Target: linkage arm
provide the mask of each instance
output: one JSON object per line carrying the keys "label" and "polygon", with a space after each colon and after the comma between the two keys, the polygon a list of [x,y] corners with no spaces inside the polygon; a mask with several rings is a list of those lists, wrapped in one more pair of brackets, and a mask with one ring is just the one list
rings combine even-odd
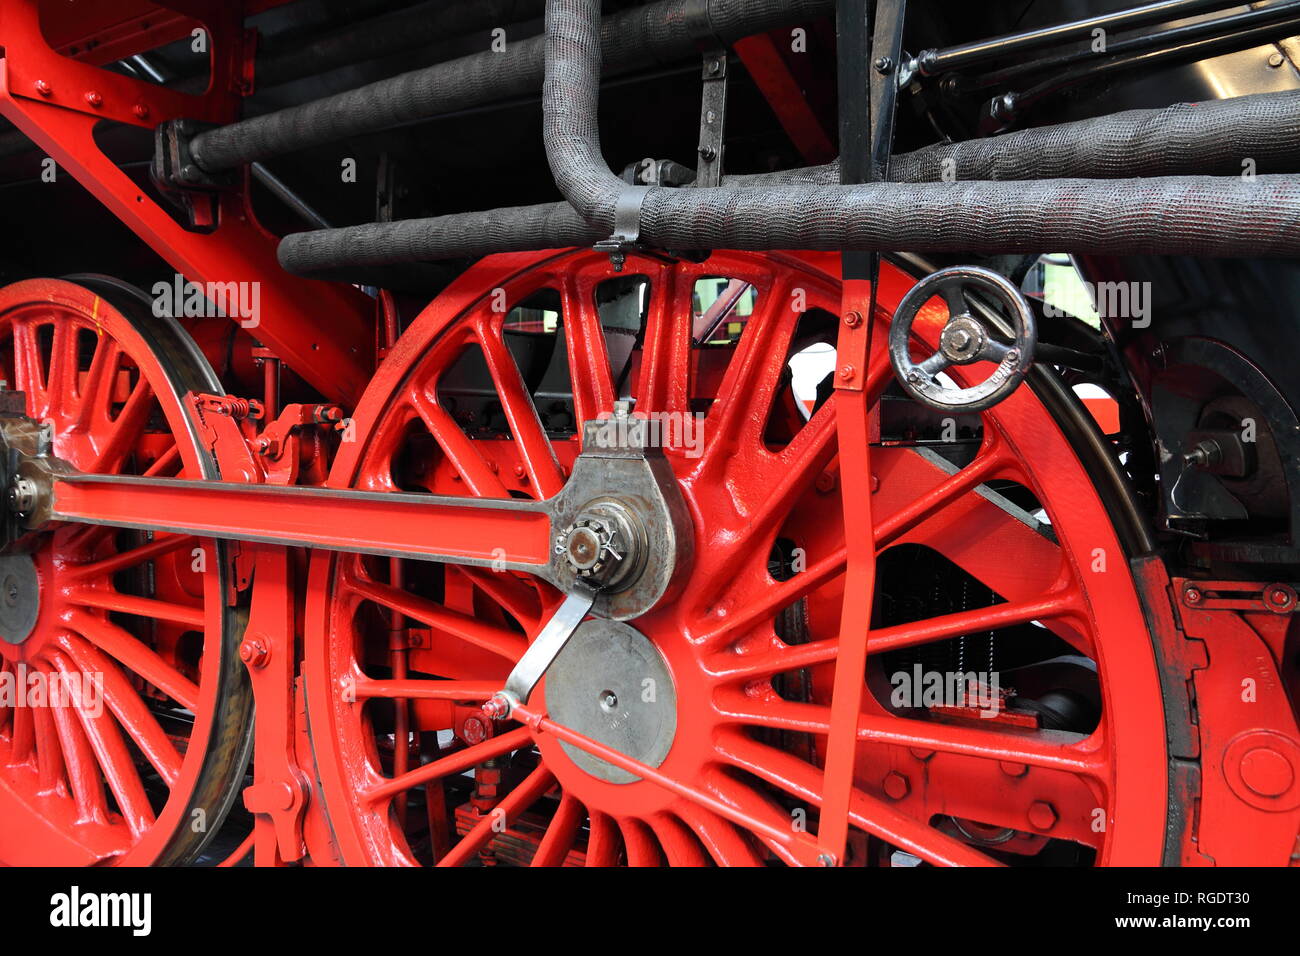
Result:
{"label": "linkage arm", "polygon": [[75,474],[54,475],[49,519],[238,540],[416,558],[545,574],[550,565],[551,519],[546,502],[515,499],[477,499],[401,493],[381,493],[323,488]]}

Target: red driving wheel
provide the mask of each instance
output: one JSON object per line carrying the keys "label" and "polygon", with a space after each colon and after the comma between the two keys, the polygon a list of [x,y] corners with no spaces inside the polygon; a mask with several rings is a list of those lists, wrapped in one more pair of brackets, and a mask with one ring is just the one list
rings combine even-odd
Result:
{"label": "red driving wheel", "polygon": [[[62,525],[22,542],[0,557],[0,583],[6,605],[0,620],[0,865],[182,864],[193,861],[216,832],[243,782],[251,741],[252,698],[238,655],[236,609],[227,605],[225,546],[196,538],[86,525]],[[0,365],[7,389],[21,396],[27,417],[48,427],[55,455],[87,473],[215,479],[221,477],[208,451],[199,444],[181,400],[187,391],[220,391],[211,369],[184,332],[169,319],[156,317],[141,292],[104,277],[79,277],[75,280],[28,280],[0,289]]]}
{"label": "red driving wheel", "polygon": [[[1107,512],[1066,435],[1028,387],[972,420],[931,423],[949,434],[930,442],[918,407],[893,392],[884,343],[889,314],[914,281],[892,265],[884,268],[868,390],[875,399],[870,475],[840,473],[832,380],[800,390],[808,361],[833,371],[840,289],[834,257],[716,252],[701,265],[634,258],[620,275],[596,252],[494,255],[470,269],[412,324],[371,385],[356,413],[357,442],[344,445],[329,482],[336,487],[491,497],[548,497],[559,491],[577,454],[581,423],[610,412],[617,398],[635,399],[635,414],[657,417],[694,526],[694,554],[676,598],[627,624],[632,633],[549,675],[534,703],[551,711],[622,706],[623,686],[652,671],[672,703],[672,720],[641,728],[630,704],[625,715],[662,773],[771,826],[818,830],[848,536],[875,535],[879,565],[850,818],[849,864],[1159,863],[1167,811],[1165,720],[1155,658],[1129,568]],[[347,864],[423,864],[754,865],[793,860],[785,846],[647,780],[624,780],[608,766],[510,721],[488,721],[479,712],[561,599],[547,583],[515,573],[319,551],[312,558],[304,665],[314,753],[338,849]],[[930,674],[974,674],[980,706],[922,692]],[[875,528],[844,528],[844,491],[871,496]],[[946,312],[932,303],[914,329],[931,346]]]}

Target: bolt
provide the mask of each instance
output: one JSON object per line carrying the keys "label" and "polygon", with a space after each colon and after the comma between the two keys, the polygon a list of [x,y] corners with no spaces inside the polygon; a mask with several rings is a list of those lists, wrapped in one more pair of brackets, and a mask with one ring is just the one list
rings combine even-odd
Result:
{"label": "bolt", "polygon": [[521,481],[527,481],[527,471],[523,464],[517,464],[514,468],[514,473],[517,479]]}
{"label": "bolt", "polygon": [[181,178],[188,182],[195,182],[199,181],[201,177],[201,173],[198,167],[193,164],[186,164],[180,171]]}
{"label": "bolt", "polygon": [[1260,747],[1252,750],[1241,759],[1240,770],[1242,780],[1251,791],[1262,797],[1271,798],[1280,797],[1291,788],[1295,780],[1295,770],[1285,756],[1270,747]]}
{"label": "bolt", "polygon": [[1295,592],[1288,586],[1281,584],[1275,584],[1267,587],[1264,593],[1264,604],[1272,610],[1279,613],[1286,613],[1294,609],[1297,599]]}
{"label": "bolt", "polygon": [[851,381],[856,374],[856,370],[854,366],[850,365],[845,365],[839,369],[839,378],[843,381]]}
{"label": "bolt", "polygon": [[709,145],[704,145],[699,148],[699,155],[707,162],[711,162],[717,157],[717,152],[715,148]]}
{"label": "bolt", "polygon": [[255,638],[251,638],[242,643],[239,650],[241,660],[251,668],[261,668],[269,661],[270,651],[262,640]]}
{"label": "bolt", "polygon": [[1200,590],[1192,586],[1188,586],[1185,590],[1183,595],[1185,603],[1190,606],[1196,606],[1202,603],[1204,596]]}
{"label": "bolt", "polygon": [[1009,776],[1018,778],[1024,776],[1028,771],[1028,767],[1024,764],[1004,761],[1000,761],[999,765],[1002,771]]}
{"label": "bolt", "polygon": [[883,781],[883,789],[887,796],[894,800],[901,800],[910,794],[910,784],[906,776],[894,770],[886,775]]}
{"label": "bolt", "polygon": [[147,119],[150,114],[150,110],[148,106],[144,104],[136,104],[132,110],[133,113],[138,119],[143,120]]}
{"label": "bolt", "polygon": [[888,75],[894,70],[894,62],[891,57],[883,56],[875,60],[874,64],[876,71],[882,75]]}
{"label": "bolt", "polygon": [[1275,52],[1269,57],[1268,64],[1270,68],[1280,68],[1285,62],[1285,58],[1281,52]]}
{"label": "bolt", "polygon": [[863,316],[858,311],[851,311],[845,315],[844,319],[845,325],[849,328],[855,329],[859,327],[863,324]]}
{"label": "bolt", "polygon": [[92,108],[100,108],[103,104],[103,98],[101,94],[93,90],[85,93],[85,100]]}
{"label": "bolt", "polygon": [[38,490],[36,483],[30,479],[24,478],[18,478],[9,489],[8,496],[8,503],[11,510],[20,515],[27,515],[37,506]]}
{"label": "bolt", "polygon": [[817,492],[823,494],[828,494],[834,491],[837,485],[837,480],[834,473],[828,471],[820,473],[815,482],[815,487]]}
{"label": "bolt", "polygon": [[512,707],[509,699],[502,693],[498,693],[482,705],[482,714],[491,719],[502,719],[510,715]]}
{"label": "bolt", "polygon": [[1053,805],[1043,801],[1035,801],[1030,807],[1028,813],[1029,823],[1036,829],[1042,831],[1052,830],[1058,820],[1058,815]]}
{"label": "bolt", "polygon": [[836,859],[834,855],[829,853],[820,853],[817,858],[817,865],[823,867],[834,867],[836,864]]}
{"label": "bolt", "polygon": [[879,476],[873,473],[870,479],[870,488],[872,493],[878,493],[880,486],[880,481]]}
{"label": "bolt", "polygon": [[481,743],[487,738],[487,726],[482,719],[476,716],[472,716],[466,719],[462,727],[462,737],[470,745]]}
{"label": "bolt", "polygon": [[713,75],[715,75],[719,73],[721,69],[721,62],[717,59],[710,59],[708,66],[708,72]]}
{"label": "bolt", "polygon": [[1021,352],[1017,349],[1012,349],[1007,352],[1006,361],[1013,363],[1020,361]]}
{"label": "bolt", "polygon": [[49,82],[43,79],[36,80],[35,87],[39,94],[44,97],[50,97],[53,93],[53,88]]}

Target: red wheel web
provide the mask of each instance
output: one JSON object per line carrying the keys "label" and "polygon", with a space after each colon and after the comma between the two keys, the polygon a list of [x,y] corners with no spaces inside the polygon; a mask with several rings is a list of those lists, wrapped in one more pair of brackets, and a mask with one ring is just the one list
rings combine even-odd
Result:
{"label": "red wheel web", "polygon": [[[985,835],[1014,832],[1021,853],[1031,853],[1049,838],[1087,847],[1102,864],[1158,862],[1165,807],[1163,715],[1152,651],[1123,553],[1083,468],[1050,416],[1027,388],[983,417],[982,443],[971,464],[952,473],[908,446],[872,448],[872,475],[839,475],[833,396],[790,436],[773,438],[772,422],[790,396],[783,373],[801,315],[814,308],[837,313],[840,287],[820,258],[716,252],[705,264],[634,262],[650,286],[631,389],[638,413],[684,414],[707,406],[701,457],[668,447],[695,525],[695,559],[678,599],[631,623],[664,654],[676,685],[679,730],[660,772],[762,824],[754,830],[650,781],[615,785],[585,774],[548,735],[474,716],[560,600],[550,586],[515,574],[403,563],[399,584],[387,562],[318,552],[313,560],[306,667],[311,727],[328,809],[343,858],[353,863],[579,862],[595,865],[758,865],[795,858],[765,827],[817,831],[848,535],[873,535],[879,553],[904,544],[928,547],[1003,597],[999,603],[872,629],[867,638],[868,657],[1017,625],[1041,625],[1096,664],[1102,696],[1101,723],[1089,734],[898,714],[867,692],[857,724],[858,757],[849,807],[850,863],[879,862],[882,845],[934,864],[990,865],[1008,858]],[[609,412],[620,385],[611,369],[595,289],[614,275],[603,256],[578,253],[496,256],[473,268],[418,319],[372,385],[358,412],[359,441],[338,460],[330,483],[383,490],[414,490],[493,497],[553,495],[578,451],[574,440],[549,436],[502,335],[506,312],[542,289],[558,293],[577,422]],[[752,285],[757,302],[719,378],[692,341],[692,293],[699,278],[719,276]],[[506,425],[493,434],[469,434],[440,396],[439,381],[470,346],[481,350]],[[1015,482],[1034,493],[1052,524],[1049,536],[1000,509],[985,492],[991,480]],[[874,528],[844,528],[839,508],[838,481],[873,495]],[[803,548],[807,567],[784,580],[769,571],[774,543],[787,537]],[[777,636],[777,618],[796,605],[807,618],[808,640],[792,645]],[[880,292],[882,326],[911,281],[887,266]],[[886,357],[878,349],[870,362],[868,394],[875,404],[890,380]],[[808,682],[804,700],[783,698],[773,682],[798,673]],[[919,335],[932,335],[942,313],[918,321]]]}

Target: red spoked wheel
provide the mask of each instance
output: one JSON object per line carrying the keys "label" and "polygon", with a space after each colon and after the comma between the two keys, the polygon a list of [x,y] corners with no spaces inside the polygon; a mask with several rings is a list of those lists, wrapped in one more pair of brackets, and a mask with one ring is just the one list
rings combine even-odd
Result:
{"label": "red spoked wheel", "polygon": [[[875,537],[878,567],[849,818],[848,864],[1158,864],[1166,822],[1165,721],[1155,659],[1129,568],[1106,511],[1068,439],[1028,387],[983,416],[941,421],[892,390],[883,330],[912,279],[885,266],[868,388],[873,400],[871,474],[841,474],[832,383],[841,291],[835,258],[717,252],[702,264],[634,260],[620,276],[599,253],[581,252],[492,256],[471,269],[415,320],[357,410],[358,442],[345,446],[330,480],[337,487],[492,497],[556,494],[576,456],[579,423],[608,414],[617,398],[634,398],[636,415],[655,416],[694,525],[694,557],[676,599],[627,624],[632,634],[555,663],[533,704],[577,714],[581,731],[615,747],[620,724],[656,739],[635,758],[736,813],[625,775],[542,732],[482,717],[478,705],[498,688],[561,598],[548,584],[518,573],[320,552],[313,555],[305,659],[312,740],[328,813],[343,860],[349,864],[757,865],[797,859],[774,831],[818,832],[845,575],[846,535]],[[632,697],[660,668],[675,719],[642,726]],[[844,527],[843,494],[871,495],[874,527]],[[932,303],[915,325],[931,351],[946,310]]]}
{"label": "red spoked wheel", "polygon": [[[251,743],[251,693],[238,655],[236,610],[226,600],[226,555],[223,545],[199,539],[85,525],[56,526],[0,557],[0,581],[6,606],[0,616],[0,863],[7,865],[165,865],[192,862],[215,833],[242,785]],[[0,289],[0,367],[9,389],[21,394],[27,417],[48,427],[55,455],[88,473],[215,479],[221,477],[209,452],[198,443],[181,399],[187,391],[220,392],[211,368],[178,325],[153,315],[148,300],[135,289],[100,276],[72,280],[28,280]]]}

